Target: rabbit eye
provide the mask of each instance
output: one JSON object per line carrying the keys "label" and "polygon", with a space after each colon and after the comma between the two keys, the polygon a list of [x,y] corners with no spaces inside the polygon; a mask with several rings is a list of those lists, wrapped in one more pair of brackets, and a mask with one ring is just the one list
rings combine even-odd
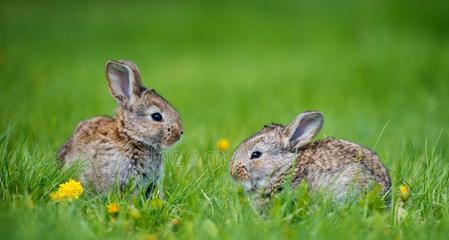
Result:
{"label": "rabbit eye", "polygon": [[151,117],[154,121],[161,122],[162,120],[163,119],[161,114],[159,113],[153,113],[151,116]]}
{"label": "rabbit eye", "polygon": [[263,154],[259,151],[254,151],[253,153],[252,151],[251,158],[252,159],[257,159],[258,158]]}

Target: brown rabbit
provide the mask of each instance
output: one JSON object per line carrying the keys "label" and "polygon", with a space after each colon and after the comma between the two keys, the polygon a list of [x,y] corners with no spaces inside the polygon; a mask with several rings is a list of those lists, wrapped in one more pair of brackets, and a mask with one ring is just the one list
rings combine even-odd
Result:
{"label": "brown rabbit", "polygon": [[321,112],[312,111],[300,113],[288,126],[273,124],[266,126],[260,131],[239,145],[230,162],[230,173],[234,180],[241,182],[254,207],[259,210],[268,203],[272,195],[281,190],[285,184],[288,174],[293,174],[291,186],[295,188],[302,180],[306,181],[311,192],[321,191],[329,193],[332,198],[339,201],[346,199],[350,196],[357,195],[368,190],[375,182],[381,185],[383,194],[387,193],[391,185],[391,181],[387,171],[374,152],[356,144],[342,140],[327,138],[313,142],[311,141],[319,132],[323,124],[323,116]]}
{"label": "brown rabbit", "polygon": [[146,89],[141,82],[140,74],[135,64],[128,61],[107,61],[106,74],[110,92],[118,103],[115,118],[109,117],[96,117],[80,122],[73,135],[61,148],[58,152],[58,157],[65,167],[72,165],[75,161],[80,160],[84,162],[85,168],[80,177],[83,184],[92,186],[99,192],[109,190],[116,182],[122,190],[132,179],[138,188],[145,188],[149,194],[162,177],[163,162],[162,150],[178,141],[183,133],[183,127],[178,112],[161,96],[155,90]]}

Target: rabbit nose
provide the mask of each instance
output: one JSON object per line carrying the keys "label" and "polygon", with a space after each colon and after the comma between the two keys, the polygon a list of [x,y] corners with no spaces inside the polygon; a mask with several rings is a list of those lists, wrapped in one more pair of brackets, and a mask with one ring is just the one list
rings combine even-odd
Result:
{"label": "rabbit nose", "polygon": [[168,128],[168,129],[171,133],[178,134],[182,134],[183,132],[183,128],[181,126],[177,125],[173,125]]}
{"label": "rabbit nose", "polygon": [[248,179],[247,170],[243,165],[239,164],[235,165],[237,166],[232,166],[230,170],[231,170],[230,173],[234,181],[239,181],[246,180]]}
{"label": "rabbit nose", "polygon": [[179,135],[179,136],[183,135],[184,131],[185,130],[181,127],[183,126],[175,126],[171,127],[173,128],[173,133]]}
{"label": "rabbit nose", "polygon": [[179,128],[179,132],[182,136],[184,133],[184,129],[182,125],[181,124]]}
{"label": "rabbit nose", "polygon": [[184,134],[184,128],[181,126],[178,127],[178,132],[180,135]]}

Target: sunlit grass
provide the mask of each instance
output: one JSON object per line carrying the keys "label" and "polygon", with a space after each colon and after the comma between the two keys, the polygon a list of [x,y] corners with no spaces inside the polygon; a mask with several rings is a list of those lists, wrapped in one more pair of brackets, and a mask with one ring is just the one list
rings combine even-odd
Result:
{"label": "sunlit grass", "polygon": [[[381,1],[369,2],[337,1],[332,6],[326,2],[314,1],[200,2],[103,4],[94,2],[59,3],[45,2],[38,3],[1,2],[0,8],[0,235],[6,239],[155,239],[159,238],[204,239],[300,239],[445,239],[449,234],[449,128],[449,55],[447,2],[426,3],[425,10],[418,1]],[[108,93],[104,72],[105,63],[108,58],[134,60],[140,68],[145,85],[158,91],[180,112],[185,131],[182,141],[166,153],[164,177],[165,200],[154,194],[148,199],[141,193],[114,190],[100,196],[86,187],[80,197],[71,201],[51,201],[51,193],[57,191],[60,184],[77,177],[82,165],[61,171],[55,157],[56,149],[66,141],[79,121],[97,115],[114,113],[115,103]],[[363,200],[340,206],[310,194],[304,184],[295,191],[285,191],[274,200],[271,211],[261,216],[252,209],[242,190],[229,176],[228,162],[234,148],[243,140],[270,122],[287,123],[300,112],[319,108],[326,117],[321,137],[329,135],[353,141],[374,149],[381,156],[393,180],[390,207],[386,207],[371,193]]]}

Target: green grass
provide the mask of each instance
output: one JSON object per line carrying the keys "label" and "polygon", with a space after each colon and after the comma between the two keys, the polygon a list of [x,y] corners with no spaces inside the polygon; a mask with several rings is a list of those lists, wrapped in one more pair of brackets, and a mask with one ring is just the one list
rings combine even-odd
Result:
{"label": "green grass", "polygon": [[[232,2],[223,3],[168,1],[157,3],[109,1],[105,2],[79,1],[0,2],[0,235],[6,239],[124,239],[162,238],[199,239],[272,239],[276,238],[351,239],[445,239],[449,234],[449,93],[449,18],[447,1],[345,1],[285,1]],[[53,203],[48,194],[57,188],[58,184],[76,176],[79,169],[59,170],[55,161],[55,151],[69,136],[79,121],[97,115],[114,113],[115,103],[107,90],[104,69],[106,59],[131,59],[139,65],[145,85],[156,89],[179,110],[185,127],[185,134],[181,142],[167,152],[164,184],[167,197],[162,206],[133,195],[114,192],[101,197],[87,190],[79,200],[67,203]],[[328,135],[353,141],[375,149],[389,169],[393,182],[391,209],[380,210],[369,201],[336,208],[324,200],[310,198],[303,187],[296,192],[282,194],[275,202],[271,213],[261,218],[252,210],[240,187],[228,175],[228,162],[234,148],[244,139],[271,121],[287,123],[300,111],[318,109],[325,113],[325,126],[320,137]],[[411,187],[411,197],[404,207],[408,214],[401,222],[397,221],[398,186],[405,183]],[[231,151],[218,154],[214,144],[221,136],[231,140]],[[120,202],[121,210],[116,218],[107,214],[105,206],[111,202]],[[141,216],[137,220],[128,215],[130,203],[137,208]]]}

